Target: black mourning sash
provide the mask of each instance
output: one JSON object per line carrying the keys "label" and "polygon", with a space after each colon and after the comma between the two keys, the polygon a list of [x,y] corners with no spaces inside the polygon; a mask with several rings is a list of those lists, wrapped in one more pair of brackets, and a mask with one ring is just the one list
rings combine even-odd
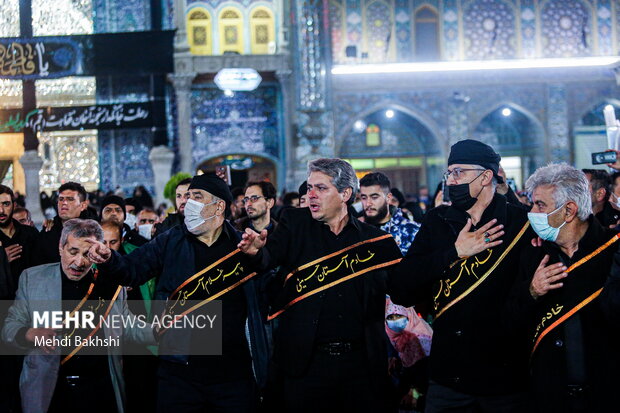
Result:
{"label": "black mourning sash", "polygon": [[[84,348],[86,342],[98,332],[102,326],[102,322],[108,315],[113,305],[122,289],[122,286],[116,286],[114,290],[110,290],[109,286],[97,283],[98,271],[95,271],[92,281],[86,294],[73,310],[71,311],[70,316],[74,315],[78,311],[92,311],[97,322],[94,329],[76,328],[64,328],[59,335],[71,339],[65,342],[70,345],[63,346],[63,352],[69,352],[61,361],[61,365],[66,363],[77,353]],[[83,337],[80,343],[74,340],[75,337]],[[67,325],[67,320],[64,320],[62,324]]]}
{"label": "black mourning sash", "polygon": [[[578,311],[598,297],[602,290],[601,284],[592,282],[591,277],[575,277],[574,282],[580,282],[579,294],[576,294],[570,297],[565,297],[563,303],[551,302],[537,311],[535,319],[537,323],[533,328],[531,333],[532,355],[538,347],[542,339],[552,330],[560,325]],[[617,234],[604,244],[569,267],[565,272],[570,273],[583,264],[592,259],[617,241],[619,240],[620,234]]]}
{"label": "black mourning sash", "polygon": [[[181,284],[168,298],[165,311],[165,315],[179,319],[241,285],[256,275],[256,271],[252,273],[249,258],[238,249],[228,254],[194,275]],[[167,330],[163,329],[158,333],[162,334]],[[191,300],[192,306],[188,304],[187,300]]]}
{"label": "black mourning sash", "polygon": [[382,236],[360,242],[320,258],[301,266],[286,276],[283,292],[280,296],[277,303],[272,309],[268,320],[274,319],[293,305],[313,295],[336,285],[347,281],[371,271],[396,264],[402,260],[402,253],[393,239],[392,235],[387,234]]}
{"label": "black mourning sash", "polygon": [[529,221],[524,225],[519,232],[507,247],[502,248],[504,244],[488,249],[468,258],[456,261],[452,264],[447,272],[446,277],[440,281],[437,293],[434,296],[434,308],[437,313],[436,318],[440,317],[445,311],[463,299],[473,291],[489,277],[506,256],[514,247],[521,238],[529,226]]}

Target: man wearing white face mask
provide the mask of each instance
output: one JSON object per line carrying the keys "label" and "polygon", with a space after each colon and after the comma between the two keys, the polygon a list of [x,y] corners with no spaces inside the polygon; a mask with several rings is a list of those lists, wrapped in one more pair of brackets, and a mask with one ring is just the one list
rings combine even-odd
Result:
{"label": "man wearing white face mask", "polygon": [[148,240],[152,239],[155,229],[154,225],[159,223],[159,218],[157,214],[153,209],[149,207],[145,207],[138,213],[137,220],[137,229],[140,235]]}
{"label": "man wearing white face mask", "polygon": [[619,296],[618,286],[606,287],[614,255],[619,246],[617,231],[603,227],[593,215],[588,179],[584,173],[566,164],[552,164],[538,169],[526,182],[526,189],[532,193],[533,208],[528,217],[534,230],[543,241],[541,247],[529,246],[522,251],[519,269],[520,274],[508,303],[507,312],[515,329],[521,328],[530,344],[531,356],[530,361],[531,387],[538,412],[597,412],[610,411],[620,381],[617,372],[620,367],[620,355],[617,350],[620,331],[617,324],[609,318],[619,311],[609,304],[609,296]]}
{"label": "man wearing white face mask", "polygon": [[[225,219],[225,212],[232,200],[232,195],[224,181],[212,175],[200,175],[193,178],[189,187],[190,198],[185,205],[183,223],[159,235],[146,245],[123,257],[98,242],[89,252],[94,257],[103,276],[111,277],[124,285],[137,286],[154,277],[159,277],[154,298],[174,303],[184,292],[191,292],[192,300],[208,301],[214,297],[222,301],[222,356],[195,355],[200,336],[209,332],[193,331],[191,337],[170,335],[173,331],[165,332],[160,341],[160,349],[171,342],[183,348],[188,348],[188,355],[160,356],[157,411],[178,413],[211,410],[216,411],[253,412],[258,399],[256,388],[265,384],[268,356],[266,338],[253,278],[255,274],[237,247],[241,235]],[[209,280],[208,289],[200,288],[206,284],[201,280]]]}

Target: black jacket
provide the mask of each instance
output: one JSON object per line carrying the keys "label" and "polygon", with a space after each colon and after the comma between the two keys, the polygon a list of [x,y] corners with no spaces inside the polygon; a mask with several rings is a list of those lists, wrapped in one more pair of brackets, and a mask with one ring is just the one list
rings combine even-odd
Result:
{"label": "black jacket", "polygon": [[[439,317],[433,324],[434,332],[430,358],[430,379],[465,393],[477,395],[495,395],[513,393],[525,389],[527,350],[517,342],[502,323],[503,307],[517,275],[520,248],[529,243],[535,233],[527,231],[489,277],[470,294]],[[406,306],[432,301],[437,291],[439,283],[452,263],[459,259],[454,245],[459,233],[465,225],[469,215],[452,207],[440,206],[428,212],[405,258],[393,271],[390,288],[391,297],[394,302]],[[504,246],[511,242],[527,221],[527,213],[523,208],[509,204],[504,196],[496,194],[488,208],[484,211],[478,228],[495,218],[505,226]],[[479,254],[486,259],[487,255],[484,251]]]}
{"label": "black jacket", "polygon": [[4,233],[0,232],[0,241],[3,247],[18,244],[22,246],[22,250],[21,257],[11,262],[10,267],[11,277],[7,280],[13,298],[18,286],[18,279],[23,270],[32,266],[35,264],[36,247],[38,235],[38,231],[32,227],[20,224],[17,220],[12,220],[15,227],[15,232],[11,238],[7,237]]}
{"label": "black jacket", "polygon": [[[236,220],[235,219],[234,225],[237,230],[244,232],[246,228],[250,228],[254,230],[252,222],[247,215]],[[277,225],[277,221],[271,218],[269,224],[266,229],[267,229],[269,235],[271,235],[275,229]]]}
{"label": "black jacket", "polygon": [[123,241],[138,247],[143,245],[149,242],[149,241],[138,233],[135,229],[131,229],[128,224],[123,224]]}
{"label": "black jacket", "polygon": [[155,224],[156,231],[155,232],[155,237],[178,225],[183,224],[184,220],[183,216],[178,213],[169,213],[162,223]]}
{"label": "black jacket", "polygon": [[[620,338],[620,288],[619,278],[620,260],[617,242],[569,274],[562,282],[562,287],[534,300],[529,293],[529,285],[540,262],[547,253],[550,257],[548,265],[562,261],[568,267],[592,252],[613,237],[618,231],[603,227],[590,215],[588,230],[579,242],[578,249],[571,259],[563,253],[555,243],[545,242],[541,248],[528,246],[521,252],[520,273],[508,303],[507,314],[515,327],[523,330],[531,347],[534,327],[541,321],[540,313],[556,304],[568,305],[567,300],[581,301],[586,298],[582,291],[592,291],[605,286],[602,294],[542,338],[531,360],[531,381],[535,404],[541,412],[568,412],[573,401],[568,397],[567,385],[585,385],[584,399],[591,412],[606,412],[617,411],[618,400],[616,393],[620,385],[620,353],[617,348]],[[612,277],[609,277],[615,253],[616,259]],[[573,372],[569,373],[567,366],[572,366]],[[579,372],[580,362],[585,367]],[[577,382],[576,377],[582,377],[581,382]],[[577,347],[582,347],[583,351],[577,351]]]}
{"label": "black jacket", "polygon": [[[14,293],[12,293],[10,282],[11,275],[10,268],[6,254],[3,248],[0,248],[0,300],[8,300],[14,298]],[[0,324],[4,324],[4,313],[0,313]]]}
{"label": "black jacket", "polygon": [[[53,227],[48,232],[42,227],[37,240],[37,252],[34,259],[34,265],[39,265],[58,262],[60,261],[59,248],[59,244],[63,227],[63,222],[57,214],[53,220]],[[89,219],[98,220],[98,216],[89,209],[85,209],[79,216],[80,219]]]}
{"label": "black jacket", "polygon": [[[185,225],[179,225],[167,231],[131,253],[123,257],[114,251],[112,258],[106,263],[98,266],[102,274],[118,278],[121,284],[136,287],[147,281],[154,276],[159,275],[155,296],[155,300],[165,300],[173,290],[190,277],[195,274],[195,263],[194,248],[190,237],[194,237],[187,229]],[[259,310],[259,306],[254,280],[250,280],[242,286],[247,302],[248,325],[250,336],[250,342],[255,374],[258,385],[262,387],[266,383],[268,360],[268,350],[263,321]],[[188,361],[188,356],[160,356],[171,361],[184,363]],[[240,234],[226,221],[226,230],[240,241]]]}
{"label": "black jacket", "polygon": [[53,227],[48,232],[43,227],[38,235],[37,244],[37,253],[34,260],[36,265],[58,262],[60,261],[59,246],[63,225],[62,221],[58,215],[53,220]]}
{"label": "black jacket", "polygon": [[[261,250],[256,258],[262,260],[262,268],[273,268],[281,266],[278,276],[282,277],[302,265],[348,246],[342,244],[338,249],[328,250],[322,239],[329,230],[324,223],[313,219],[308,208],[296,209],[292,208],[284,210],[274,233],[269,236],[266,247]],[[303,375],[315,350],[317,328],[323,306],[325,291],[309,297],[293,305],[276,319],[279,323],[274,339],[274,361],[287,376],[296,377]],[[362,321],[361,328],[371,375],[380,381],[387,376],[387,356],[386,337],[384,324],[385,296],[387,289],[387,272],[383,270],[374,270],[340,285],[353,285],[360,290],[362,314],[357,315]],[[368,240],[386,233],[360,221],[349,215],[350,224],[354,227],[354,237],[357,241]],[[283,286],[284,278],[278,280],[278,285]]]}

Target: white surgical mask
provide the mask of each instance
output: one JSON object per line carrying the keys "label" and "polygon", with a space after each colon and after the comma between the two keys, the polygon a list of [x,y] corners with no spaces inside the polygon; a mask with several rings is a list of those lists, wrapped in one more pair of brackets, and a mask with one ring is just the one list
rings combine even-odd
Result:
{"label": "white surgical mask", "polygon": [[[610,200],[611,203],[617,208],[620,209],[620,199],[613,193],[611,193]],[[612,199],[616,199],[615,200],[614,202],[611,202]]]}
{"label": "white surgical mask", "polygon": [[153,224],[144,224],[138,226],[138,231],[140,235],[148,240],[151,240],[151,236],[152,232]]}
{"label": "white surgical mask", "polygon": [[565,205],[561,205],[560,207],[548,214],[542,213],[528,213],[528,218],[532,227],[538,236],[542,239],[546,241],[555,242],[559,234],[560,230],[566,223],[566,221],[561,225],[559,227],[555,228],[550,225],[548,221],[548,217],[553,214],[560,210]]}
{"label": "white surgical mask", "polygon": [[201,203],[191,199],[189,199],[185,205],[184,214],[184,222],[188,230],[191,232],[197,228],[208,220],[215,218],[216,214],[215,214],[210,217],[206,218],[206,219],[202,217],[201,213],[204,207],[216,203],[216,201],[206,204]]}
{"label": "white surgical mask", "polygon": [[134,215],[130,213],[127,213],[124,222],[131,228],[129,229],[134,229],[137,222],[137,217]]}

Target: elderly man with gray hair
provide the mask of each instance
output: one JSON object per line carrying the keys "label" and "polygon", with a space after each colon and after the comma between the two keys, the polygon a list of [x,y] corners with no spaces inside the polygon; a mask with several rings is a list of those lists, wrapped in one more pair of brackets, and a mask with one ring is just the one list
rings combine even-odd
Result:
{"label": "elderly man with gray hair", "polygon": [[267,233],[264,229],[260,235],[247,228],[239,248],[251,255],[265,268],[281,267],[274,284],[278,288],[271,303],[270,319],[280,322],[275,333],[274,360],[281,378],[284,412],[344,411],[371,412],[386,412],[387,353],[384,317],[387,274],[385,268],[400,261],[401,253],[391,235],[357,220],[348,208],[354,201],[359,185],[354,169],[345,161],[338,159],[317,159],[308,163],[307,195],[309,208],[285,209],[274,232],[266,239]]}
{"label": "elderly man with gray hair", "polygon": [[534,230],[542,240],[542,246],[531,246],[521,251],[520,274],[508,304],[508,313],[516,326],[523,329],[529,344],[531,355],[531,386],[537,410],[543,412],[600,412],[615,411],[616,394],[620,380],[620,352],[616,349],[620,336],[617,320],[618,306],[611,303],[609,297],[618,296],[618,286],[608,283],[614,254],[618,249],[618,231],[604,227],[593,217],[588,180],[584,173],[566,164],[551,164],[537,170],[526,182],[526,188],[532,194],[533,208],[528,217]]}
{"label": "elderly man with gray hair", "polygon": [[[100,313],[103,317],[119,315],[130,316],[125,300],[125,289],[98,276],[88,253],[93,243],[103,241],[103,230],[95,220],[70,219],[64,223],[59,242],[60,263],[46,264],[26,269],[20,276],[16,300],[10,308],[2,333],[2,340],[26,353],[20,380],[22,409],[25,413],[50,412],[81,412],[95,407],[98,411],[124,411],[125,398],[121,359],[122,336],[126,335],[128,339],[144,343],[155,343],[151,328],[140,329],[136,327],[125,329],[111,325],[80,328],[72,331],[36,326],[34,313],[45,315],[52,311],[77,311],[76,303],[82,301],[83,309],[88,308],[88,302],[104,303]],[[80,346],[75,337],[87,337],[90,333],[94,343],[100,343],[99,352],[91,353],[87,345]],[[62,344],[61,338],[69,338]]]}

